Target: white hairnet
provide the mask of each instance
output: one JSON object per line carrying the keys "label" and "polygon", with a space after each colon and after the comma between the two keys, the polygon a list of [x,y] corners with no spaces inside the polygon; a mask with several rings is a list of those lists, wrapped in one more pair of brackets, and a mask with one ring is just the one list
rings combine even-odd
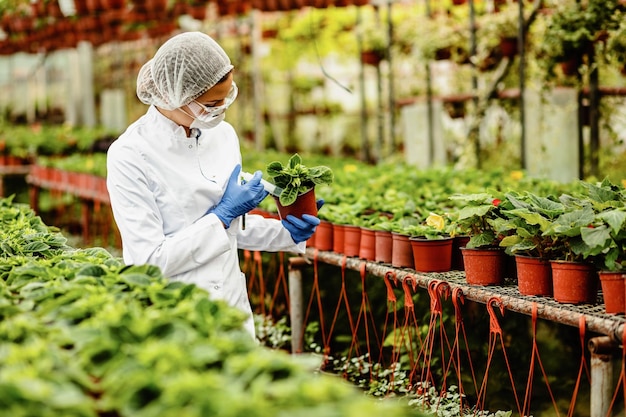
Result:
{"label": "white hairnet", "polygon": [[219,44],[206,34],[199,32],[185,32],[171,38],[160,47],[153,58],[143,65],[139,72],[137,80],[137,96],[144,104],[153,105],[168,110],[173,110],[189,103],[203,94],[211,88],[221,79],[233,69],[229,58]]}

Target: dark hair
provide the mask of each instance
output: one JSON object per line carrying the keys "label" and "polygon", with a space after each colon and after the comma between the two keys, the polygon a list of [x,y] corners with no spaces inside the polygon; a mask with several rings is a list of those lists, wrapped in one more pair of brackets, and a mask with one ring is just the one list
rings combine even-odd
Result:
{"label": "dark hair", "polygon": [[224,75],[216,84],[216,85],[224,82],[228,79],[230,75],[233,71],[233,69],[232,69]]}

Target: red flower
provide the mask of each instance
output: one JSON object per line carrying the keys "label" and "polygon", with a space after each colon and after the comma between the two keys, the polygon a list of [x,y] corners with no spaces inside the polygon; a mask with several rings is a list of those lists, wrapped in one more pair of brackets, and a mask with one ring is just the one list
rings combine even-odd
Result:
{"label": "red flower", "polygon": [[493,198],[492,204],[495,206],[499,206],[500,202],[501,204],[501,199],[496,199],[498,198],[494,199]]}

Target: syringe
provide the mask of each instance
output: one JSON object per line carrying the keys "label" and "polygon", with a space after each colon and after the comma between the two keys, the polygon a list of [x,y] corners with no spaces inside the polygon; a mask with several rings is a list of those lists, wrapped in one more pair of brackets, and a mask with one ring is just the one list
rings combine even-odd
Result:
{"label": "syringe", "polygon": [[[261,183],[266,191],[276,197],[279,197],[282,191],[283,191],[282,188],[276,186],[276,185],[269,182],[263,179],[261,179],[260,183]],[[253,178],[253,174],[246,172],[241,172],[240,176],[242,180],[249,181]]]}

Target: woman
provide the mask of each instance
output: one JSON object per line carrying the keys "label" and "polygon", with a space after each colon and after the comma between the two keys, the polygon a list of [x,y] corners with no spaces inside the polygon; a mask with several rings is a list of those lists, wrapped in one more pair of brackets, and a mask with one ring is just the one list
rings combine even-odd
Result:
{"label": "woman", "polygon": [[[212,298],[223,300],[249,314],[245,328],[254,336],[254,328],[245,277],[240,269],[238,249],[304,253],[306,240],[311,236],[319,222],[317,217],[304,215],[302,219],[289,216],[281,221],[246,214],[260,203],[268,194],[260,183],[261,172],[257,171],[252,179],[243,185],[240,181],[241,157],[238,138],[232,126],[224,121],[225,111],[237,97],[237,87],[233,80],[233,66],[223,49],[208,35],[196,31],[175,35],[160,47],[153,58],[140,69],[137,81],[137,95],[142,102],[150,106],[146,113],[129,127],[109,148],[107,160],[107,181],[114,217],[121,234],[124,260],[126,264],[152,264],[160,267],[165,275],[182,282],[195,284],[207,290]],[[241,216],[246,216],[244,229]]]}

